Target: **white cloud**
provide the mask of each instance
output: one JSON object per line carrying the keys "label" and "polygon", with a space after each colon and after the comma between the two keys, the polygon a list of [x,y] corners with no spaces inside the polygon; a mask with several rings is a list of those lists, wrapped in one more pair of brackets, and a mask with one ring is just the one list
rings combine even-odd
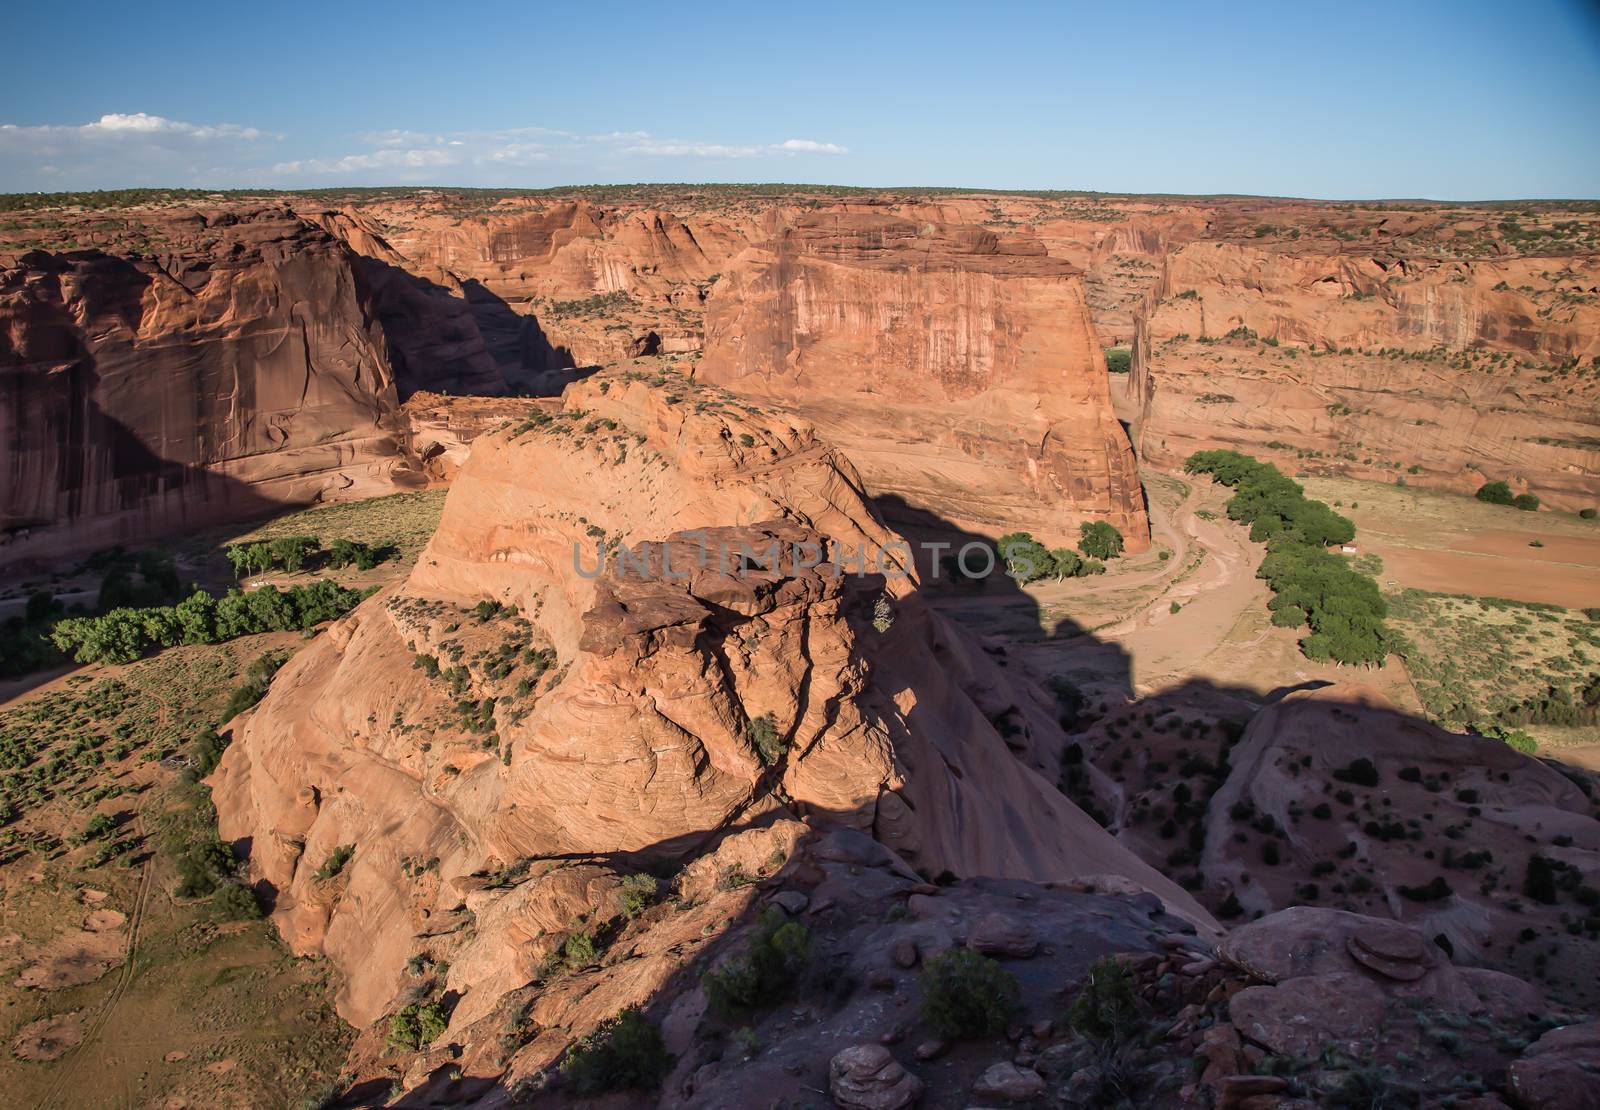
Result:
{"label": "white cloud", "polygon": [[778,145],[785,151],[801,153],[814,153],[832,155],[843,155],[848,153],[847,148],[836,144],[805,139],[789,139]]}
{"label": "white cloud", "polygon": [[[207,126],[194,124],[143,113],[124,114],[110,113],[102,116],[99,120],[78,128],[78,132],[86,136],[109,135],[128,133],[141,135],[164,134],[184,136],[202,141],[223,138],[254,140],[270,137],[282,138],[276,135],[269,136],[255,128],[228,123]],[[71,130],[67,129],[39,128],[34,130]]]}
{"label": "white cloud", "polygon": [[846,155],[847,148],[834,143],[798,137],[769,142],[731,142],[656,136],[642,129],[589,133],[536,126],[439,133],[404,129],[377,130],[359,135],[354,150],[328,152],[298,144],[275,159],[262,156],[268,147],[289,145],[282,135],[232,122],[196,123],[142,112],[107,113],[85,124],[25,126],[0,123],[0,189],[111,187],[148,184],[211,186],[386,183],[515,184],[528,180],[515,174],[518,167],[545,166],[544,174],[580,181],[598,172],[647,174],[673,171],[629,164],[683,160],[743,160]]}
{"label": "white cloud", "polygon": [[345,174],[384,169],[410,170],[453,165],[459,160],[443,149],[385,149],[366,153],[354,154],[331,160],[321,159],[297,160],[275,164],[271,172],[278,174]]}
{"label": "white cloud", "polygon": [[259,149],[281,140],[283,136],[235,123],[195,123],[141,112],[105,114],[87,124],[22,126],[0,123],[0,188],[69,188],[156,184],[221,185],[231,183],[236,169],[257,160]]}

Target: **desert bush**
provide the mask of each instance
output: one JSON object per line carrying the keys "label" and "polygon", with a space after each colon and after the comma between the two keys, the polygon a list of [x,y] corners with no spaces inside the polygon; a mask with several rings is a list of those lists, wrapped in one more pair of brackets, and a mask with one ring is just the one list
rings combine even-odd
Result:
{"label": "desert bush", "polygon": [[645,873],[637,873],[623,877],[622,891],[620,896],[624,914],[630,918],[638,917],[656,901],[658,894],[658,883],[655,877]]}
{"label": "desert bush", "polygon": [[1485,484],[1479,488],[1475,495],[1478,500],[1491,504],[1504,505],[1511,505],[1514,500],[1514,495],[1505,481],[1494,481]]}
{"label": "desert bush", "polygon": [[744,952],[703,975],[701,982],[712,1011],[722,1017],[730,1019],[772,1006],[788,994],[807,968],[810,955],[810,932],[799,922],[789,920],[780,908],[770,907],[758,919]]}
{"label": "desert bush", "polygon": [[764,766],[774,766],[784,753],[784,739],[779,731],[774,715],[770,712],[749,720],[747,727],[747,733],[759,759]]}
{"label": "desert bush", "polygon": [[1131,369],[1132,352],[1130,348],[1124,347],[1113,347],[1104,349],[1104,354],[1108,372],[1113,373],[1128,373]]}
{"label": "desert bush", "polygon": [[1140,1011],[1131,976],[1125,964],[1113,957],[1104,957],[1090,966],[1088,978],[1074,997],[1067,1014],[1068,1025],[1077,1033],[1101,1045],[1116,1045],[1132,1039],[1140,1025]]}
{"label": "desert bush", "polygon": [[1541,504],[1540,500],[1536,495],[1529,493],[1524,493],[1516,496],[1511,503],[1513,507],[1523,511],[1537,511]]}
{"label": "desert bush", "polygon": [[650,1091],[658,1087],[672,1065],[673,1057],[666,1049],[659,1030],[634,1006],[599,1024],[593,1032],[575,1042],[568,1052],[562,1069],[574,1093],[581,1097],[589,1097],[612,1091],[629,1089]]}
{"label": "desert bush", "polygon": [[225,877],[232,873],[235,863],[232,851],[213,834],[189,846],[178,858],[177,867],[179,879],[176,892],[179,897],[189,898],[209,896],[216,891]]}
{"label": "desert bush", "polygon": [[336,846],[324,860],[316,873],[317,879],[325,881],[330,880],[341,873],[352,857],[355,850],[354,844]]}
{"label": "desert bush", "polygon": [[212,905],[225,917],[231,920],[254,920],[263,917],[263,910],[253,890],[249,887],[237,882],[224,882],[218,886],[211,899]]}
{"label": "desert bush", "polygon": [[1020,988],[1015,978],[996,961],[961,947],[928,960],[918,979],[921,996],[921,1014],[925,1022],[940,1036],[956,1038],[1001,1034],[1020,1011]]}

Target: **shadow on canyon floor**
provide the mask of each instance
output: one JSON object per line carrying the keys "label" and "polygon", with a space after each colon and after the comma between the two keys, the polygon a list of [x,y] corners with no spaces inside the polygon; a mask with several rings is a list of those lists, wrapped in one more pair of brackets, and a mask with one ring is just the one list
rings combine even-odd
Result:
{"label": "shadow on canyon floor", "polygon": [[[1141,699],[1133,690],[1126,653],[1115,643],[1103,643],[1099,682],[1080,688],[1058,676],[1040,676],[1056,695],[1062,732],[1059,758],[1035,758],[1035,769],[1109,829],[1128,848],[1190,889],[1214,909],[1226,891],[1206,889],[1194,859],[1175,864],[1174,846],[1202,844],[1212,819],[1208,804],[1229,774],[1229,755],[1258,711],[1298,690],[1327,685],[1315,682],[1262,693],[1193,679]],[[777,891],[815,881],[816,865],[804,848],[773,873],[747,882],[748,896],[715,937],[671,973],[640,1007],[655,1024],[685,1020],[675,1008],[706,974],[746,943],[747,931]],[[807,821],[818,837],[840,827],[871,833],[870,818],[788,803],[637,851],[550,857],[562,863],[597,863],[625,874],[645,870],[660,876],[741,834],[790,817]],[[783,1000],[777,1011],[804,1008],[821,1029],[847,1000],[870,994],[859,975],[859,952],[842,947],[847,939],[859,940],[859,919],[815,896],[805,920],[813,935],[814,968],[796,997]],[[453,1105],[564,1105],[574,1101],[563,1088],[509,1090],[501,1074],[462,1074],[459,1054],[434,1066],[428,1079],[395,1105],[422,1107]],[[961,1064],[982,1056],[958,1046],[947,1061],[918,1065],[930,1085],[928,1106],[961,1106],[971,1079]],[[1133,815],[1135,798],[1153,788],[1169,791],[1179,782],[1194,797],[1176,837]],[[974,538],[931,513],[880,499],[880,510],[914,542],[928,538],[957,543]],[[738,1023],[714,1020],[693,1038],[698,1057],[713,1062],[738,1050]],[[1004,576],[988,583],[947,582],[926,587],[931,596],[944,589],[963,597],[969,591],[1010,604],[1027,604],[1027,594]],[[1374,708],[1372,735],[1395,737],[1428,725],[1402,711]],[[384,1106],[389,1083],[375,1080],[351,1090],[337,1106]],[[920,879],[944,888],[988,891],[993,879],[921,872]],[[998,638],[990,637],[982,649],[1003,668],[1025,667]],[[588,967],[574,974],[593,978],[592,991],[627,965]],[[617,1094],[602,1103],[607,1106],[656,1105],[655,1096]],[[1312,703],[1311,715],[1333,723],[1341,708]],[[1093,637],[1086,630],[1069,625],[1056,628],[1056,636]],[[892,899],[869,911],[894,922]],[[822,1094],[795,1073],[791,1089]],[[1077,961],[1084,954],[1072,951],[1057,958]],[[1004,713],[990,719],[1003,734]],[[760,809],[772,799],[758,798],[751,808]],[[1050,837],[1051,829],[1036,829],[1032,835]]]}

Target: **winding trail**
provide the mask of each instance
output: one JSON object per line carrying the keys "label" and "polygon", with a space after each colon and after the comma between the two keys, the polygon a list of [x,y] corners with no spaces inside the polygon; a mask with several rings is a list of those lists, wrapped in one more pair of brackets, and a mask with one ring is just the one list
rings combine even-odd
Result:
{"label": "winding trail", "polygon": [[[1197,674],[1218,670],[1222,652],[1230,657],[1250,651],[1271,634],[1263,622],[1267,589],[1254,575],[1266,551],[1220,512],[1225,493],[1207,481],[1189,483],[1181,501],[1169,511],[1151,499],[1152,536],[1172,549],[1172,557],[1155,570],[1128,577],[1083,579],[1047,584],[1029,593],[1046,610],[1072,598],[1161,587],[1108,622],[1088,629],[1090,635],[1047,641],[1034,646],[1046,667],[1104,664],[1109,656],[1122,656],[1130,693],[1146,694]],[[1216,519],[1203,519],[1198,513],[1209,507]]]}

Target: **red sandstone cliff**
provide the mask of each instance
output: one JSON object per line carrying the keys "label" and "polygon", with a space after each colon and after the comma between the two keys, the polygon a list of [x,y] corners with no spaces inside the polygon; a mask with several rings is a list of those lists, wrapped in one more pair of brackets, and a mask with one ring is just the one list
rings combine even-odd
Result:
{"label": "red sandstone cliff", "polygon": [[775,218],[770,240],[738,257],[708,299],[706,352],[699,375],[748,395],[776,398],[818,423],[856,462],[870,486],[959,523],[992,531],[1020,527],[1050,538],[1074,537],[1080,520],[1109,519],[1139,550],[1149,534],[1132,450],[1112,411],[1105,368],[1078,271],[1031,240],[1000,237],[980,226],[940,225],[869,212]]}
{"label": "red sandstone cliff", "polygon": [[1458,259],[1408,257],[1389,250],[1297,250],[1204,241],[1170,254],[1140,323],[1132,388],[1140,403],[1139,442],[1142,455],[1156,466],[1175,467],[1194,450],[1228,446],[1277,461],[1287,469],[1325,470],[1470,492],[1488,480],[1507,479],[1557,508],[1580,509],[1600,500],[1600,310],[1600,265],[1591,257]]}
{"label": "red sandstone cliff", "polygon": [[159,246],[147,253],[112,254],[100,250],[34,251],[0,259],[0,520],[12,539],[3,551],[7,560],[74,546],[166,532],[333,496],[362,496],[414,482],[385,339],[347,251],[337,240],[280,209],[243,213],[170,212],[155,223]]}

